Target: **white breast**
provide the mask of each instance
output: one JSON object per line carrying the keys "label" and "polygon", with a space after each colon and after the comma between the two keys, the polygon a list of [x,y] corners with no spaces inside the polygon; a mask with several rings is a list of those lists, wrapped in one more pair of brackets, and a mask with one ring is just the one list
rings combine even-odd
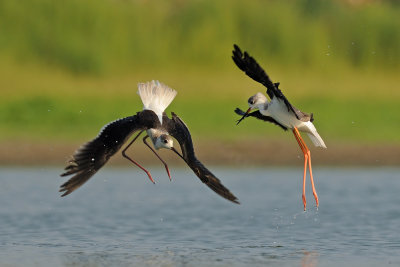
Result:
{"label": "white breast", "polygon": [[269,104],[267,109],[265,110],[260,110],[261,114],[272,117],[281,124],[287,127],[292,129],[295,127],[299,129],[303,128],[304,124],[305,123],[299,120],[298,120],[293,112],[289,111],[287,107],[284,102],[276,98],[273,98]]}
{"label": "white breast", "polygon": [[295,115],[292,111],[288,111],[288,109],[284,102],[275,98],[269,103],[269,104],[267,109],[260,109],[261,114],[272,117],[277,121],[283,125],[291,129],[295,127],[300,131],[306,132],[316,147],[317,146],[326,148],[325,143],[319,135],[314,125],[311,121],[305,122],[297,119]]}

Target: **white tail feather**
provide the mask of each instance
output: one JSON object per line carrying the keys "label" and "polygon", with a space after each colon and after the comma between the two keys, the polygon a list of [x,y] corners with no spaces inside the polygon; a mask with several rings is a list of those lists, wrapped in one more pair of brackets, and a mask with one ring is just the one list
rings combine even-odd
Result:
{"label": "white tail feather", "polygon": [[315,146],[320,147],[327,148],[324,142],[318,133],[316,131],[313,133],[307,133],[309,137]]}
{"label": "white tail feather", "polygon": [[166,85],[158,81],[152,80],[154,81],[143,83],[138,83],[138,93],[144,105],[143,110],[151,110],[155,112],[159,118],[162,124],[162,115],[165,110],[170,104],[176,96],[177,92]]}
{"label": "white tail feather", "polygon": [[309,122],[304,122],[301,127],[301,129],[299,126],[299,130],[300,130],[307,133],[309,137],[315,146],[320,147],[327,148],[324,142],[318,133],[314,125],[311,121],[307,121]]}

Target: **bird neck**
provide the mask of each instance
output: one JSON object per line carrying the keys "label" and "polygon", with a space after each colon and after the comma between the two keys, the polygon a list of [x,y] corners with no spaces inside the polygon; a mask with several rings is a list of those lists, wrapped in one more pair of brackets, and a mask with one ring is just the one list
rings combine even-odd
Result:
{"label": "bird neck", "polygon": [[262,110],[268,110],[268,108],[270,104],[270,103],[266,98],[265,102],[261,103],[258,105],[258,109],[261,111]]}
{"label": "bird neck", "polygon": [[146,131],[148,135],[152,141],[154,147],[157,148],[156,146],[156,142],[157,138],[161,135],[161,131],[157,129],[151,128]]}
{"label": "bird neck", "polygon": [[269,107],[270,103],[271,102],[267,101],[264,103],[259,105],[259,110],[261,114],[265,116],[269,116],[271,115],[269,111]]}

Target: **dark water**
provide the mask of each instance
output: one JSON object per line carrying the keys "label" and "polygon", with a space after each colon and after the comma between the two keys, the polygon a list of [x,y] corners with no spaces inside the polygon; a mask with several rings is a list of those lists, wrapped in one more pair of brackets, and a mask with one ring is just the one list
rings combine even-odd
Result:
{"label": "dark water", "polygon": [[58,177],[60,169],[36,168],[1,168],[0,176],[0,266],[243,266],[247,265],[256,266],[400,266],[400,169],[315,169],[316,186],[320,197],[320,207],[317,211],[308,185],[308,211],[303,213],[301,198],[301,168],[291,169],[245,169],[211,168],[239,198],[242,204],[235,205],[219,197],[205,186],[187,169],[172,170],[173,181],[169,182],[166,173],[161,169],[153,169],[152,173],[157,181],[156,185],[151,184],[143,174],[134,168],[120,169],[105,168],[87,184],[66,198],[59,198],[58,187],[64,179]]}

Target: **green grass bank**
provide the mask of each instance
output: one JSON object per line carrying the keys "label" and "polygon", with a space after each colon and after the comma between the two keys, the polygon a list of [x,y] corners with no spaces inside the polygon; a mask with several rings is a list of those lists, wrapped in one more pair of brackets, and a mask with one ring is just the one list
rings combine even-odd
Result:
{"label": "green grass bank", "polygon": [[249,119],[239,126],[235,125],[236,116],[232,111],[237,107],[246,108],[248,97],[264,88],[254,82],[237,69],[230,58],[233,43],[238,44],[253,55],[266,70],[274,81],[281,81],[281,88],[290,101],[301,110],[315,113],[315,125],[327,144],[344,143],[391,146],[400,144],[400,77],[400,5],[395,1],[368,1],[361,5],[352,5],[345,1],[326,0],[270,1],[209,0],[197,1],[174,0],[170,1],[71,0],[62,2],[49,0],[17,1],[0,1],[0,87],[2,95],[0,102],[0,142],[80,142],[94,137],[102,126],[112,120],[133,114],[142,108],[136,89],[136,83],[157,79],[176,89],[179,94],[167,111],[174,111],[186,121],[196,139],[236,142],[246,139],[266,138],[281,141],[287,138],[276,126]]}

